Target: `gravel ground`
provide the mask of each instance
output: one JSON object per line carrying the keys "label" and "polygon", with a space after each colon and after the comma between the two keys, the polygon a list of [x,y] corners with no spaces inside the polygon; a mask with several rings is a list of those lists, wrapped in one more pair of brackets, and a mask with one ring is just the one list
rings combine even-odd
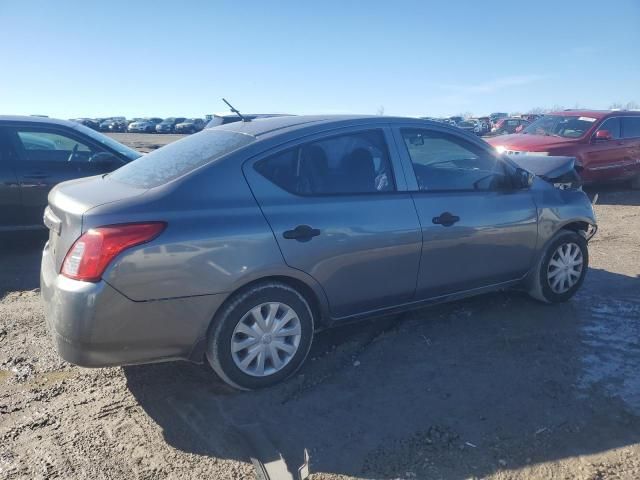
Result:
{"label": "gravel ground", "polygon": [[[84,369],[67,364],[56,356],[47,336],[37,288],[42,236],[7,240],[0,256],[0,473],[2,479],[135,479],[254,478],[251,455],[267,462],[282,455],[292,471],[302,462],[303,448],[310,450],[312,479],[583,479],[640,479],[640,191],[610,190],[601,191],[597,210],[601,230],[591,243],[591,268],[581,292],[570,303],[545,307],[517,293],[495,294],[323,332],[318,336],[308,362],[296,377],[276,388],[241,394],[226,388],[206,367],[179,362],[112,369]],[[176,136],[116,134],[112,136],[137,148],[150,149],[173,140]]]}

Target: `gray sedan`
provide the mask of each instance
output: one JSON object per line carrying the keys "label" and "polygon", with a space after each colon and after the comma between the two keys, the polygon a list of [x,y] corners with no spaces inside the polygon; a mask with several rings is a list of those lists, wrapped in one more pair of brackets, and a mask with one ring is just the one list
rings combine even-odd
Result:
{"label": "gray sedan", "polygon": [[64,182],[53,189],[43,218],[51,233],[42,258],[41,287],[49,329],[60,356],[75,364],[97,367],[180,359],[208,363],[224,381],[239,389],[253,389],[271,385],[293,374],[305,361],[315,330],[348,321],[405,310],[507,288],[519,288],[546,304],[567,301],[580,288],[588,267],[587,244],[597,225],[590,202],[581,190],[571,157],[504,157],[479,138],[444,124],[407,118],[299,116],[268,118],[219,126],[172,143],[106,175]]}

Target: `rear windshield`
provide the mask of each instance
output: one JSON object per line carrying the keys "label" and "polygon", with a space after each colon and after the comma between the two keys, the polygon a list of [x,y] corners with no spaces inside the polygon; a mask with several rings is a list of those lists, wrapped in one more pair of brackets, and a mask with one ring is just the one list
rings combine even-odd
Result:
{"label": "rear windshield", "polygon": [[144,156],[116,170],[107,176],[111,179],[137,187],[150,188],[164,184],[250,143],[256,139],[250,135],[226,131],[206,130],[200,133],[188,137],[167,145]]}

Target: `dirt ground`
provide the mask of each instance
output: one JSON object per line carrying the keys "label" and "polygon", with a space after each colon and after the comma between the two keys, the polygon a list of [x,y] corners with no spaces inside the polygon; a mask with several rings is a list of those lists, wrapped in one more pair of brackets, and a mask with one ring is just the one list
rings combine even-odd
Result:
{"label": "dirt ground", "polygon": [[[205,366],[176,363],[105,369],[82,369],[59,360],[48,339],[38,293],[39,257],[43,236],[6,240],[0,254],[0,479],[241,479],[254,477],[251,455],[267,462],[281,455],[293,472],[302,462],[304,447],[310,452],[312,479],[588,479],[640,479],[640,191],[605,189],[596,207],[600,229],[590,245],[591,267],[582,290],[571,302],[556,306],[541,305],[516,292],[495,294],[323,332],[316,339],[309,360],[296,377],[272,389],[240,394],[224,386]],[[121,134],[113,136],[134,146],[150,149],[172,140],[174,136]]]}

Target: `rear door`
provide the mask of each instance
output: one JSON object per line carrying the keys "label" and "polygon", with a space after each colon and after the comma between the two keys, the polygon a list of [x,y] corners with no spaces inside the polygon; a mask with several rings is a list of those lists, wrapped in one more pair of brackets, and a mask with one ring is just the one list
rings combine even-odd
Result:
{"label": "rear door", "polygon": [[16,154],[10,141],[10,137],[4,129],[0,126],[0,231],[5,230],[11,230],[25,226],[18,181],[15,169]]}
{"label": "rear door", "polygon": [[625,177],[634,177],[640,175],[640,116],[627,116],[622,118],[622,132],[625,151],[624,155],[625,163]]}
{"label": "rear door", "polygon": [[26,125],[16,125],[6,129],[17,155],[16,172],[20,186],[25,224],[31,225],[42,225],[43,214],[49,192],[53,186],[67,180],[105,173],[121,165],[114,155],[87,138],[70,129],[56,126],[30,124]]}
{"label": "rear door", "polygon": [[421,232],[416,211],[406,185],[396,150],[389,149],[390,130],[383,128],[341,129],[339,133],[325,133],[292,143],[246,163],[244,169],[245,175],[263,212],[273,231],[286,263],[309,274],[321,284],[328,298],[333,318],[338,318],[392,306],[411,301],[414,295],[421,251]]}
{"label": "rear door", "polygon": [[522,278],[532,266],[537,239],[537,209],[529,190],[510,188],[510,166],[483,144],[453,133],[435,128],[417,128],[409,126],[393,130],[407,170],[415,174],[407,181],[415,202],[422,228],[423,247],[416,295],[418,299],[432,298],[496,285]]}

